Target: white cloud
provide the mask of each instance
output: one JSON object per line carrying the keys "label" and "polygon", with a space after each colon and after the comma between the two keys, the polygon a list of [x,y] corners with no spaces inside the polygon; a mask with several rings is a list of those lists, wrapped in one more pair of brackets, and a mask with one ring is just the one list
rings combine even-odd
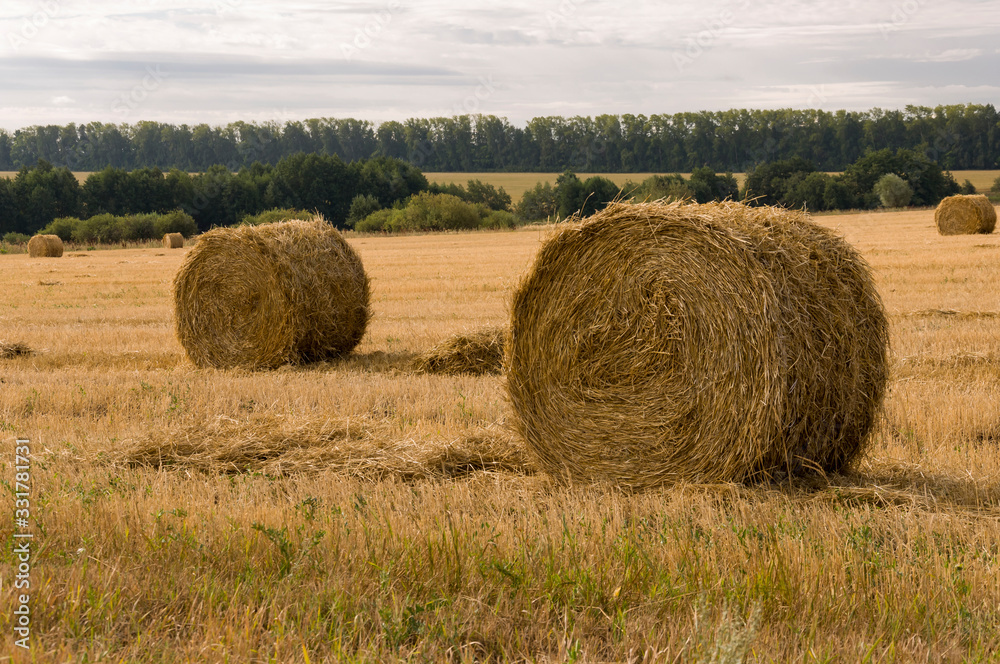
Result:
{"label": "white cloud", "polygon": [[[990,101],[978,83],[993,78],[1000,62],[993,40],[1000,27],[1000,2],[968,0],[866,3],[862,0],[681,0],[669,3],[641,0],[624,4],[605,0],[487,0],[474,6],[454,0],[369,0],[329,4],[314,0],[108,0],[99,4],[55,0],[59,10],[40,18],[36,1],[10,0],[0,10],[0,89],[5,90],[0,125],[8,129],[39,122],[122,121],[112,110],[114,101],[142,86],[147,66],[159,66],[170,76],[130,111],[126,121],[220,122],[267,117],[278,104],[290,119],[328,115],[382,120],[462,112],[471,94],[478,112],[506,115],[516,123],[541,114],[661,113],[742,106],[819,106],[827,109]],[[474,94],[483,76],[495,81],[495,91],[482,100]],[[15,51],[6,36],[12,34],[23,41]],[[678,67],[677,55],[691,60]]]}

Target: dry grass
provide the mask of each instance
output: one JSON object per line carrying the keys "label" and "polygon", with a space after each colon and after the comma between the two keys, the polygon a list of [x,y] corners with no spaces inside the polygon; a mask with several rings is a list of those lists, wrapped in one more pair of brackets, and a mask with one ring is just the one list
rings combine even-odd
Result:
{"label": "dry grass", "polygon": [[[23,254],[0,256],[4,335],[45,351],[4,360],[0,430],[32,439],[32,525],[39,547],[32,562],[32,652],[14,661],[480,661],[736,661],[812,661],[989,662],[1000,656],[1000,454],[1000,337],[997,332],[1000,237],[938,236],[931,211],[821,217],[854,244],[872,265],[890,317],[893,355],[885,418],[852,474],[789,487],[687,484],[628,496],[607,486],[560,487],[516,461],[501,377],[414,374],[408,368],[414,356],[455,332],[505,324],[509,295],[538,252],[543,232],[351,239],[372,279],[372,321],[355,353],[339,360],[263,373],[193,368],[173,334],[170,284],[184,253],[152,248],[89,252],[85,258],[46,262]],[[325,439],[346,430],[350,439],[339,458]],[[0,576],[13,579],[13,557],[5,546]],[[14,606],[13,585],[2,584],[0,606]],[[463,459],[439,468],[448,449],[462,451]],[[10,610],[0,611],[0,629],[10,635]],[[9,483],[13,454],[7,445],[4,480]],[[10,519],[0,522],[0,537],[10,542]]]}
{"label": "dry grass", "polygon": [[416,358],[414,365],[415,369],[422,372],[452,375],[465,373],[478,375],[485,374],[499,374],[502,368],[506,330],[500,327],[492,327],[471,332],[453,335]]}

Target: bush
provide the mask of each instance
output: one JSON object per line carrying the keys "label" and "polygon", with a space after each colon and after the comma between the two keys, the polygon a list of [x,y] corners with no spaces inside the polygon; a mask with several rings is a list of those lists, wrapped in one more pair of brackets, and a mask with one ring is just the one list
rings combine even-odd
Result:
{"label": "bush", "polygon": [[636,201],[653,201],[663,199],[690,199],[695,198],[695,192],[679,173],[670,175],[652,175],[637,185],[629,180],[622,188],[623,193]]}
{"label": "bush", "polygon": [[355,223],[354,230],[360,232],[385,232],[390,230],[390,220],[393,215],[401,215],[403,211],[392,209],[383,209],[372,213],[363,219]]}
{"label": "bush", "polygon": [[538,221],[550,218],[556,213],[556,197],[554,188],[547,182],[538,182],[533,189],[529,189],[523,195],[515,210],[519,217],[527,221]]}
{"label": "bush", "polygon": [[881,177],[876,183],[873,190],[878,197],[884,207],[891,208],[904,207],[909,203],[913,195],[913,191],[909,184],[898,175],[894,173],[889,173]]}
{"label": "bush", "polygon": [[433,194],[422,192],[411,197],[403,210],[401,226],[396,227],[390,226],[389,230],[394,231],[406,230],[413,231],[474,229],[478,227],[481,219],[480,209],[450,194]]}
{"label": "bush", "polygon": [[249,214],[245,215],[241,220],[240,225],[257,225],[292,220],[310,220],[314,218],[315,214],[304,212],[294,208],[274,208],[255,215]]}
{"label": "bush", "polygon": [[154,223],[155,227],[155,233],[152,239],[160,238],[167,233],[180,233],[186,238],[190,237],[197,233],[197,224],[192,216],[180,210],[176,210],[158,216]]}
{"label": "bush", "polygon": [[30,238],[29,235],[17,232],[8,232],[3,235],[3,242],[10,244],[24,244],[28,242]]}
{"label": "bush", "polygon": [[991,192],[994,193],[1000,193],[1000,176],[998,176],[994,181],[991,188]]}
{"label": "bush", "polygon": [[354,227],[356,223],[366,218],[373,213],[383,208],[380,202],[375,196],[367,194],[359,194],[353,198],[347,218],[346,223],[347,227]]}
{"label": "bush", "polygon": [[960,187],[959,193],[965,195],[971,195],[976,194],[976,188],[970,180],[966,179]]}
{"label": "bush", "polygon": [[155,223],[159,216],[155,214],[136,214],[114,218],[119,230],[118,234],[121,241],[134,241],[152,239],[157,237]]}
{"label": "bush", "polygon": [[65,242],[69,242],[72,238],[72,234],[82,223],[81,219],[74,217],[61,217],[55,219],[39,230],[37,234],[51,234],[56,235]]}
{"label": "bush", "polygon": [[74,242],[83,243],[100,243],[107,244],[121,242],[122,228],[118,218],[110,214],[101,214],[83,220],[73,230],[71,238]]}
{"label": "bush", "polygon": [[519,225],[519,218],[514,214],[505,210],[492,210],[483,218],[480,227],[486,229],[512,229]]}

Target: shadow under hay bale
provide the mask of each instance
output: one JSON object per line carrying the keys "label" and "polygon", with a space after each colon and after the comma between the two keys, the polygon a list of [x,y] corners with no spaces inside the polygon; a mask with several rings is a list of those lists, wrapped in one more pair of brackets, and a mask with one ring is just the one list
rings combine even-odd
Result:
{"label": "shadow under hay bale", "polygon": [[64,248],[62,240],[56,235],[34,235],[28,242],[29,257],[62,257]]}
{"label": "shadow under hay bale", "polygon": [[532,473],[533,467],[511,435],[488,428],[452,441],[434,442],[396,439],[387,425],[358,418],[324,419],[307,419],[257,414],[244,422],[221,416],[209,423],[188,426],[171,431],[153,431],[141,438],[124,441],[112,457],[119,463],[132,467],[176,468],[223,474],[258,472],[276,476],[332,471],[375,481],[393,477],[406,481],[453,478],[480,471]]}
{"label": "shadow under hay bale", "polygon": [[821,471],[838,473],[863,450],[883,400],[888,372],[888,323],[867,263],[842,239],[796,212],[729,202],[695,205],[615,203],[588,219],[565,225],[546,241],[514,297],[505,367],[515,425],[543,469],[567,480],[605,480],[633,489],[678,482],[741,482]]}
{"label": "shadow under hay bale", "polygon": [[163,248],[170,249],[183,248],[184,244],[184,236],[180,233],[168,233],[163,236],[162,243]]}
{"label": "shadow under hay bale", "polygon": [[16,357],[26,356],[34,354],[35,352],[31,347],[21,342],[14,342],[10,343],[4,342],[0,342],[0,359],[8,359]]}
{"label": "shadow under hay bale", "polygon": [[954,195],[942,199],[935,211],[935,221],[940,235],[981,234],[988,234],[994,231],[997,219],[995,208],[985,195]]}
{"label": "shadow under hay bale", "polygon": [[475,331],[471,333],[454,335],[415,359],[414,368],[417,372],[453,375],[465,373],[477,375],[501,373],[503,360],[505,328],[492,327]]}
{"label": "shadow under hay bale", "polygon": [[175,318],[177,335],[192,362],[201,367],[267,369],[290,363],[306,363],[336,358],[352,351],[361,340],[369,318],[369,281],[359,256],[332,225],[320,219],[215,229],[204,234],[184,259],[174,281]]}

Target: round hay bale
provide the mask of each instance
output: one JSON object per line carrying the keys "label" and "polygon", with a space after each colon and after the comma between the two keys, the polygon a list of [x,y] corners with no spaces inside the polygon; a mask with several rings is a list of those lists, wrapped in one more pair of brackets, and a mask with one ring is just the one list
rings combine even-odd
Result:
{"label": "round hay bale", "polygon": [[616,203],[584,221],[565,225],[546,241],[514,296],[505,362],[507,388],[516,427],[544,470],[568,480],[602,480],[637,489],[682,481],[705,482],[748,481],[786,477],[811,469],[838,472],[862,451],[882,403],[887,379],[888,322],[867,263],[842,239],[796,212],[729,202],[694,205]]}
{"label": "round hay bale", "polygon": [[994,207],[985,195],[954,195],[942,199],[935,211],[935,221],[940,235],[981,234],[993,233],[996,225],[996,212]]}
{"label": "round hay bale", "polygon": [[180,233],[168,233],[163,236],[162,243],[163,248],[171,249],[178,248],[183,248],[184,244],[184,236]]}
{"label": "round hay bale", "polygon": [[454,335],[416,358],[413,366],[418,372],[452,375],[466,373],[477,375],[490,374],[499,374],[502,368],[505,328],[491,327],[468,333]]}
{"label": "round hay bale", "polygon": [[203,234],[185,258],[174,280],[176,333],[189,358],[200,367],[267,369],[290,363],[303,363],[333,358],[350,352],[361,340],[369,318],[369,281],[359,256],[332,225],[321,219],[310,221],[296,220],[262,225],[215,229]]}
{"label": "round hay bale", "polygon": [[62,240],[56,235],[35,235],[28,242],[29,257],[62,257],[64,248]]}

